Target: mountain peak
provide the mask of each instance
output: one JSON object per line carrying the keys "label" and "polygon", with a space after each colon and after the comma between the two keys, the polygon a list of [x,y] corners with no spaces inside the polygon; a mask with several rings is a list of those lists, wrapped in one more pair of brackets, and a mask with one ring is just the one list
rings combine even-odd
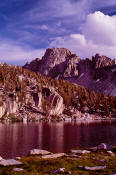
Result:
{"label": "mountain peak", "polygon": [[97,53],[96,55],[92,57],[92,61],[94,64],[95,68],[102,68],[108,66],[112,66],[116,64],[116,59],[114,59],[114,60],[106,56],[102,55],[101,55]]}
{"label": "mountain peak", "polygon": [[50,58],[54,59],[52,58],[57,58],[57,56],[60,60],[61,57],[65,57],[66,58],[70,56],[71,54],[71,53],[68,49],[64,48],[48,48],[45,53],[43,57],[44,58],[48,58],[46,59]]}
{"label": "mountain peak", "polygon": [[[47,76],[51,76],[51,74],[55,74],[56,77],[58,73],[59,74],[62,74],[60,73],[64,72],[65,68],[68,63],[72,65],[72,66],[80,61],[80,59],[76,54],[72,54],[68,49],[64,48],[48,48],[45,53],[40,62],[40,60],[38,61],[39,60],[34,60],[29,64],[23,65],[25,66],[23,67],[31,70],[40,72],[41,74]],[[36,70],[35,68],[36,66]]]}
{"label": "mountain peak", "polygon": [[68,49],[64,48],[51,48],[47,49],[44,55],[41,60],[36,59],[34,60],[29,64],[24,66],[24,68],[30,69],[30,70],[38,72],[43,75],[51,77],[57,79],[63,79],[77,84],[82,85],[86,88],[89,88],[97,92],[103,92],[106,94],[111,94],[115,96],[116,96],[116,85],[115,87],[116,80],[115,76],[116,70],[116,59],[112,59],[106,56],[98,54],[98,53],[90,59],[81,60],[76,54],[71,53]]}

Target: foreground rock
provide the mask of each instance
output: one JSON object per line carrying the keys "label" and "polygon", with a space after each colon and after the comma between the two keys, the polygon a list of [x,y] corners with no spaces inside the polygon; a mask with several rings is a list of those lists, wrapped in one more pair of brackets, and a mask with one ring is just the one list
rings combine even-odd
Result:
{"label": "foreground rock", "polygon": [[102,170],[106,168],[106,166],[101,166],[89,167],[87,166],[83,168],[86,170],[94,171],[101,170]]}
{"label": "foreground rock", "polygon": [[0,165],[3,166],[11,166],[18,165],[22,165],[22,162],[18,161],[14,159],[8,159],[6,160],[4,159],[0,161]]}
{"label": "foreground rock", "polygon": [[51,173],[64,173],[65,172],[65,168],[60,168],[56,170]]}
{"label": "foreground rock", "polygon": [[42,156],[43,159],[54,159],[62,157],[66,155],[65,153],[58,153],[54,154]]}
{"label": "foreground rock", "polygon": [[29,151],[31,152],[28,154],[33,155],[45,155],[52,154],[48,151],[39,149],[34,149]]}
{"label": "foreground rock", "polygon": [[0,155],[0,161],[3,160],[3,159]]}
{"label": "foreground rock", "polygon": [[102,143],[97,146],[90,149],[93,151],[102,150],[104,150],[108,151],[112,150],[112,146],[108,144]]}
{"label": "foreground rock", "polygon": [[111,156],[115,156],[115,154],[111,151],[107,151],[107,153]]}
{"label": "foreground rock", "polygon": [[[77,149],[73,150],[73,151],[76,156],[75,158],[72,158],[72,156],[69,156],[73,153],[71,151],[67,153],[69,154],[69,155],[62,153],[48,155],[44,155],[39,157],[38,155],[36,156],[29,156],[21,158],[21,160],[23,163],[24,164],[19,166],[12,164],[9,165],[13,165],[13,167],[6,167],[0,166],[0,174],[2,175],[9,174],[13,175],[24,174],[30,175],[39,174],[47,175],[46,174],[84,174],[92,174],[90,175],[97,174],[111,174],[113,175],[116,171],[116,166],[115,168],[116,160],[116,156],[112,156],[110,156],[111,152],[112,151],[108,151],[100,150],[97,152],[91,151],[91,153],[89,154],[80,154],[82,155],[75,154],[76,150]],[[113,146],[113,148],[112,153],[115,155],[116,150],[116,146]],[[77,150],[78,153],[80,153],[80,150]],[[8,166],[9,164],[5,164],[5,166]],[[83,150],[86,151],[88,150]]]}
{"label": "foreground rock", "polygon": [[25,170],[22,168],[13,168],[13,171],[19,172]]}
{"label": "foreground rock", "polygon": [[81,154],[90,153],[90,151],[86,150],[71,150],[71,152],[77,154]]}

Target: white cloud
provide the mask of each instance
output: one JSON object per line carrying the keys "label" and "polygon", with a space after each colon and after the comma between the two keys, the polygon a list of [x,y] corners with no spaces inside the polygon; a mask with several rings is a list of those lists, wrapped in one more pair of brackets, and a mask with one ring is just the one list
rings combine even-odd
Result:
{"label": "white cloud", "polygon": [[[79,20],[85,18],[86,14],[87,16],[88,11],[90,11],[91,3],[88,2],[88,0],[75,1],[67,0],[48,0],[50,1],[43,2],[43,4],[39,1],[38,2],[35,7],[24,13],[24,18],[27,17],[26,19],[30,20],[31,21],[36,21],[49,20],[55,18],[63,18],[73,16],[74,18],[78,18]],[[43,5],[44,5],[44,14],[39,8]]]}
{"label": "white cloud", "polygon": [[91,40],[95,43],[100,44],[111,45],[115,45],[116,43],[116,16],[111,16],[113,17],[106,15],[105,15],[102,13],[98,11],[93,14],[89,14],[87,18],[86,22],[83,28],[83,33],[85,36],[87,40]]}
{"label": "white cloud", "polygon": [[18,63],[22,61],[23,61],[23,63],[27,61],[31,61],[33,59],[37,58],[41,58],[43,55],[45,51],[45,49],[34,49],[27,47],[29,48],[25,48],[21,46],[17,45],[16,44],[16,43],[9,42],[7,43],[1,43],[0,41],[0,62],[15,62],[15,63],[17,62]]}
{"label": "white cloud", "polygon": [[[96,12],[88,15],[84,25],[81,26],[82,33],[73,33],[67,36],[61,37],[52,38],[52,41],[48,47],[65,47],[76,53],[78,55],[83,58],[89,57],[89,58],[97,53],[99,53],[113,58],[116,57],[116,16],[112,16],[104,15],[104,14],[100,12]],[[0,38],[0,62],[10,61],[13,62],[23,62],[29,61],[37,57],[41,58],[44,54],[45,50],[45,48],[41,49],[34,49],[30,47],[26,47],[27,45],[26,43],[25,47],[18,41],[14,43],[14,42],[9,40],[5,40],[2,38]],[[34,34],[30,35],[30,33],[26,32],[22,33],[21,31],[20,35],[23,37],[20,37],[20,41],[29,40],[36,41],[36,39],[38,43],[38,36]],[[44,25],[42,25],[43,30],[47,30],[48,26]],[[57,25],[61,25],[60,23]]]}
{"label": "white cloud", "polygon": [[112,16],[104,15],[104,14],[100,12],[96,12],[92,14],[90,14],[88,15],[85,23],[82,27],[82,34],[77,34],[79,33],[73,34],[69,35],[71,36],[62,37],[58,37],[56,38],[51,42],[50,46],[55,47],[64,47],[68,48],[72,51],[77,53],[79,56],[83,58],[90,57],[95,54],[98,53],[109,56],[110,57],[116,57],[116,16]]}

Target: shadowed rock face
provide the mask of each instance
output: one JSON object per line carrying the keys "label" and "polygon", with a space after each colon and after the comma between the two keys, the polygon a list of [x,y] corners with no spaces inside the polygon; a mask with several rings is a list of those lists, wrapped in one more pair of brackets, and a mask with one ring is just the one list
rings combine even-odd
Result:
{"label": "shadowed rock face", "polygon": [[50,49],[47,49],[44,56],[43,56],[41,60],[40,59],[36,59],[31,62],[24,65],[24,68],[41,73],[43,75],[52,77],[56,79],[63,79],[68,81],[74,83],[82,85],[86,88],[89,88],[97,92],[102,92],[106,94],[106,95],[110,94],[114,96],[116,96],[116,59],[114,59],[114,60],[110,58],[105,56],[101,56],[98,54],[92,57],[92,60],[88,59],[82,60],[75,54],[72,54],[68,49],[62,48],[54,48]]}

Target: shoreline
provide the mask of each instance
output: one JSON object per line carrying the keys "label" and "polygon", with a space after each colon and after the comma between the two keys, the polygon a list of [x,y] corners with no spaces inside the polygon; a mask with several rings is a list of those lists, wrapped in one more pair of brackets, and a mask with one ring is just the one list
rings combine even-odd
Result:
{"label": "shoreline", "polygon": [[47,123],[52,122],[77,122],[75,123],[80,122],[93,122],[100,121],[98,122],[103,121],[116,121],[116,118],[112,118],[104,117],[100,118],[102,117],[95,117],[97,118],[90,117],[82,118],[84,117],[78,118],[74,118],[70,117],[64,118],[59,117],[55,118],[52,117],[46,118],[47,117],[36,120],[38,119],[27,119],[23,118],[25,119],[12,118],[14,119],[10,118],[12,119],[7,118],[3,119],[0,119],[0,123],[8,122],[11,123],[9,122],[16,123],[20,122],[22,123],[37,122],[49,122]]}
{"label": "shoreline", "polygon": [[107,174],[115,174],[116,172],[115,166],[116,162],[116,146],[113,146],[106,144],[103,143],[93,148],[88,149],[84,149],[80,148],[72,149],[65,153],[52,153],[45,150],[36,149],[30,150],[29,154],[27,156],[23,157],[17,157],[14,159],[2,159],[2,157],[1,156],[0,165],[0,175],[3,175],[8,173],[10,175],[19,175],[17,174],[26,175],[33,175],[33,173],[38,174],[36,175],[53,174],[69,174],[73,175],[78,174]]}

